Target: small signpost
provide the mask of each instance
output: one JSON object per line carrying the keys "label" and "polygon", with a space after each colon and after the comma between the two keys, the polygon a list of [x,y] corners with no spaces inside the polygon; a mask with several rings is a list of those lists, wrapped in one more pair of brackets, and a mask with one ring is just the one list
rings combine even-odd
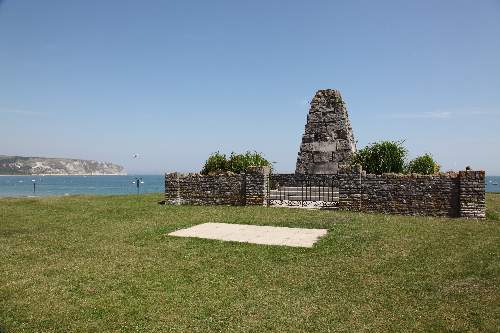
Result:
{"label": "small signpost", "polygon": [[134,177],[135,180],[131,182],[136,184],[137,192],[138,195],[140,192],[140,185],[145,183],[144,182],[142,179],[142,177]]}

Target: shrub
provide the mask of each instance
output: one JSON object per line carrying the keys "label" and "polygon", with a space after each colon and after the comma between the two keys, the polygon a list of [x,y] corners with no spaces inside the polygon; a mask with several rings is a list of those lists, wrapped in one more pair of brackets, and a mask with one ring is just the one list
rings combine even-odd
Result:
{"label": "shrub", "polygon": [[260,153],[247,151],[245,154],[236,154],[232,152],[228,162],[229,166],[228,170],[237,173],[245,172],[249,166],[269,166],[272,164],[264,158]]}
{"label": "shrub", "polygon": [[408,163],[407,170],[410,173],[416,173],[428,175],[438,173],[440,169],[440,165],[435,162],[433,158],[430,154],[426,154],[421,156],[417,157]]}
{"label": "shrub", "polygon": [[201,173],[206,175],[207,174],[211,172],[214,172],[227,171],[228,163],[228,161],[225,154],[222,154],[218,152],[215,152],[208,157],[207,161],[206,161],[202,170]]}
{"label": "shrub", "polygon": [[363,169],[368,173],[380,174],[385,173],[404,173],[405,160],[407,155],[407,150],[403,145],[403,141],[381,141],[379,142],[373,143],[355,153],[351,161],[352,165],[361,165]]}
{"label": "shrub", "polygon": [[271,166],[271,163],[266,159],[260,153],[247,151],[246,153],[242,154],[231,153],[229,160],[226,155],[218,152],[211,154],[205,163],[205,164],[201,172],[203,174],[207,174],[215,172],[223,172],[230,171],[236,173],[246,172],[249,166]]}

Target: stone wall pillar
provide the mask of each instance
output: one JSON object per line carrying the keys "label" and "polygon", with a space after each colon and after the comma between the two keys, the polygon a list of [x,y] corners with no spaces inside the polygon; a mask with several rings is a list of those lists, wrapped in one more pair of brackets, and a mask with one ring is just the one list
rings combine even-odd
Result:
{"label": "stone wall pillar", "polygon": [[460,217],[471,218],[485,218],[486,214],[485,199],[485,171],[472,171],[468,170],[459,172],[459,211]]}
{"label": "stone wall pillar", "polygon": [[167,203],[174,204],[179,204],[181,203],[180,192],[180,186],[179,173],[175,172],[173,173],[165,174],[165,200]]}
{"label": "stone wall pillar", "polygon": [[245,175],[245,205],[267,205],[268,185],[269,180],[269,176],[271,168],[268,166],[263,167],[249,167]]}
{"label": "stone wall pillar", "polygon": [[362,170],[361,166],[355,166],[353,167],[340,169],[338,174],[339,186],[339,209],[353,211],[362,211],[362,193],[363,181],[366,176],[366,172]]}

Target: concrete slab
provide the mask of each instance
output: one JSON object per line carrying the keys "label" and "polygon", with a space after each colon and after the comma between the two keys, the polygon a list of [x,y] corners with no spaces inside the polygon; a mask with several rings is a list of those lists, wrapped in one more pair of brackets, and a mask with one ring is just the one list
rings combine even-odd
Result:
{"label": "concrete slab", "polygon": [[188,228],[175,231],[167,234],[171,236],[202,238],[229,241],[244,242],[257,244],[274,245],[297,247],[312,247],[319,238],[327,234],[327,229],[318,229],[296,228],[249,225],[218,223],[204,223]]}

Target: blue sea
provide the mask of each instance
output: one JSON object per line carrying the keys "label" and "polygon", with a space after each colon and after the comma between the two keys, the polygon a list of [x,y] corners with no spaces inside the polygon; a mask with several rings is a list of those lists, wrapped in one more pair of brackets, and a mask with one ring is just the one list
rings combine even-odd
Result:
{"label": "blue sea", "polygon": [[[137,189],[136,178],[140,178],[139,185],[139,193],[164,192],[164,175],[128,175],[126,176],[0,176],[0,197],[4,196],[40,196],[63,195],[88,194],[95,195],[113,195],[136,194],[138,193]],[[33,183],[35,183],[35,190],[33,184]]]}
{"label": "blue sea", "polygon": [[500,192],[500,176],[486,176],[486,192]]}
{"label": "blue sea", "polygon": [[[137,194],[136,178],[141,178],[140,182],[139,193],[143,193],[164,192],[164,175],[129,175],[127,176],[0,176],[0,196],[39,196],[62,195],[88,194],[95,195],[116,195]],[[486,176],[486,192],[500,192],[500,177],[496,176]],[[35,179],[35,191],[33,191],[33,181]]]}

